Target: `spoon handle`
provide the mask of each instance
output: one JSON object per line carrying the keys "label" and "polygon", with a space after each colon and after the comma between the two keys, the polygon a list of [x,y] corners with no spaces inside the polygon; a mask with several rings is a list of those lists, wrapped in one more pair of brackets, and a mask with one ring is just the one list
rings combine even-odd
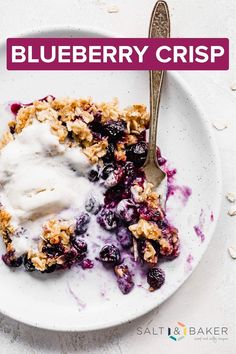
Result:
{"label": "spoon handle", "polygon": [[[163,71],[151,70],[149,74],[150,76],[150,117],[149,140],[149,146],[147,159],[147,163],[152,161],[157,164],[156,157],[156,147],[158,119],[159,110],[160,104],[161,90],[163,81],[164,73]],[[149,38],[168,38],[170,35],[170,21],[168,7],[165,1],[157,1],[152,13],[149,30]]]}

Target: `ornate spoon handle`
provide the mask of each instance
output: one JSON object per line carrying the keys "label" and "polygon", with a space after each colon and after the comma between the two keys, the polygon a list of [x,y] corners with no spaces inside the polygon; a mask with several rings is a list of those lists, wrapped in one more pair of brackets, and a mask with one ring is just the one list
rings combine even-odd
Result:
{"label": "ornate spoon handle", "polygon": [[[164,72],[156,70],[154,71],[150,71],[150,119],[149,142],[149,147],[147,161],[154,161],[157,165],[156,156],[156,147],[158,119],[160,103],[161,91],[163,80]],[[165,1],[158,1],[155,6],[152,13],[149,30],[149,38],[168,38],[170,35],[170,21],[168,7]]]}

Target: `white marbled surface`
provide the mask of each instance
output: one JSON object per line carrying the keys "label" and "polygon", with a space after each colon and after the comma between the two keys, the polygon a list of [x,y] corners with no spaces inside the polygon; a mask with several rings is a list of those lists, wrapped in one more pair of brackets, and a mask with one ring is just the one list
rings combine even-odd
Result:
{"label": "white marbled surface", "polygon": [[[236,350],[235,330],[236,320],[236,276],[236,261],[229,256],[227,248],[232,245],[236,245],[236,218],[226,215],[230,206],[223,194],[221,215],[214,237],[201,263],[194,273],[181,289],[158,309],[130,323],[111,329],[86,333],[63,333],[47,331],[30,327],[0,315],[0,354],[20,353],[25,354],[66,353],[121,354],[143,353],[176,354],[180,353],[205,354],[234,354]],[[227,72],[191,72],[181,73],[200,100],[210,121],[219,120],[228,121],[228,128],[220,132],[212,128],[216,137],[221,156],[223,172],[223,193],[236,191],[236,144],[235,140],[236,128],[235,110],[236,106],[236,92],[231,92],[230,87],[236,80],[235,46],[236,34],[236,0],[167,0],[170,6],[172,22],[172,36],[181,37],[227,37],[231,39],[231,69]],[[0,12],[1,16],[0,27],[1,40],[29,30],[44,28],[55,25],[78,25],[110,30],[122,36],[146,36],[150,14],[155,1],[153,0],[22,0],[0,1]],[[178,344],[164,336],[150,334],[138,335],[138,327],[145,328],[167,327],[176,323],[178,320],[192,326],[227,326],[229,330],[228,341],[196,341],[188,336]],[[118,5],[119,13],[108,13],[107,7],[112,4]],[[5,286],[3,280],[0,286]]]}

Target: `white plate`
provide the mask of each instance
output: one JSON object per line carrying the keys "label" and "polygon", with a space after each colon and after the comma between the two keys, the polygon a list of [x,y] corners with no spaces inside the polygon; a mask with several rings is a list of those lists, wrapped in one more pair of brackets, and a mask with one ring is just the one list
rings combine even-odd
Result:
{"label": "white plate", "polygon": [[[159,142],[163,155],[167,157],[171,166],[176,167],[178,171],[177,178],[179,184],[191,187],[193,194],[184,208],[177,198],[171,198],[168,206],[170,218],[179,229],[182,247],[180,256],[176,260],[161,264],[166,273],[166,283],[160,290],[150,293],[141,287],[136,287],[130,294],[125,296],[120,293],[111,274],[103,270],[100,265],[94,270],[74,270],[50,275],[32,274],[17,270],[13,271],[0,262],[0,277],[2,281],[0,296],[0,311],[13,318],[31,325],[54,330],[77,331],[98,329],[120,324],[144,314],[158,306],[178,289],[188,277],[199,262],[206,249],[212,235],[218,215],[220,202],[221,182],[219,163],[216,150],[209,127],[199,106],[186,85],[177,74],[168,73],[165,80],[160,117],[160,127]],[[1,103],[13,100],[28,102],[49,94],[57,96],[91,96],[97,101],[103,100],[108,101],[115,96],[119,98],[122,107],[137,102],[149,103],[148,72],[13,72],[5,70],[5,48],[3,44],[0,48],[0,99]],[[44,31],[26,35],[33,36],[68,37],[104,36],[104,34],[78,29],[45,30]],[[199,223],[200,210],[204,211],[205,220],[204,225],[205,241],[201,242],[192,228]],[[189,254],[193,255],[192,269],[186,261]],[[1,129],[6,125],[2,116]],[[87,303],[84,308],[78,302]],[[210,217],[212,212],[214,216],[214,222]],[[1,253],[5,249],[1,243]]]}

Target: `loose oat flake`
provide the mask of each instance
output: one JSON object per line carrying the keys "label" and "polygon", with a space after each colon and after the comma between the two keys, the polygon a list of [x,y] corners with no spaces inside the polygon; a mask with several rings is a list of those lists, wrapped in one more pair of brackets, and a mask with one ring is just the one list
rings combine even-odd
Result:
{"label": "loose oat flake", "polygon": [[111,5],[107,7],[108,14],[109,13],[118,13],[119,12],[119,8],[115,5]]}
{"label": "loose oat flake", "polygon": [[236,259],[236,247],[234,246],[232,246],[228,248],[228,251],[230,255],[233,259]]}
{"label": "loose oat flake", "polygon": [[231,90],[234,91],[236,91],[236,82],[234,82],[231,86]]}
{"label": "loose oat flake", "polygon": [[226,197],[229,202],[234,203],[236,200],[236,194],[231,192],[230,192],[226,194]]}
{"label": "loose oat flake", "polygon": [[212,122],[213,127],[218,130],[221,131],[227,128],[228,127],[226,122],[222,121],[218,121],[220,120]]}
{"label": "loose oat flake", "polygon": [[230,208],[228,212],[228,215],[231,216],[236,216],[236,206],[235,206],[231,208]]}

